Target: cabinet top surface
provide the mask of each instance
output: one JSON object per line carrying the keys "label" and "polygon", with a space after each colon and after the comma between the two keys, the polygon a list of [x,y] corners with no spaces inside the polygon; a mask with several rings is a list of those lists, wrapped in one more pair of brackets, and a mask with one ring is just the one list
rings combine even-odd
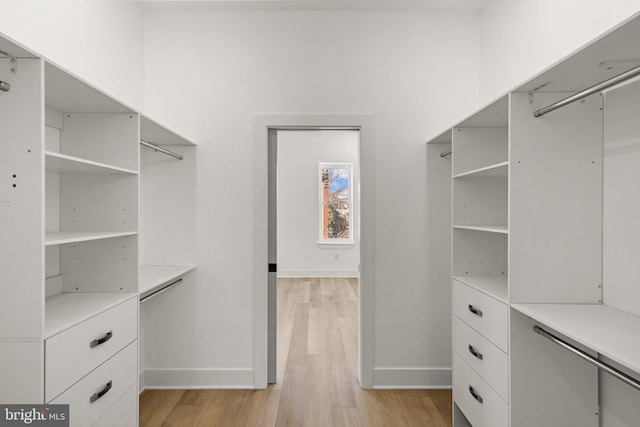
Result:
{"label": "cabinet top surface", "polygon": [[96,315],[118,305],[127,300],[137,295],[133,293],[68,293],[64,292],[50,297],[46,299],[45,308],[45,338],[48,338],[59,333]]}
{"label": "cabinet top surface", "polygon": [[606,305],[590,304],[513,304],[512,308],[608,358],[617,363],[636,372],[640,373],[640,341],[637,334],[640,329],[640,317],[632,314]]}

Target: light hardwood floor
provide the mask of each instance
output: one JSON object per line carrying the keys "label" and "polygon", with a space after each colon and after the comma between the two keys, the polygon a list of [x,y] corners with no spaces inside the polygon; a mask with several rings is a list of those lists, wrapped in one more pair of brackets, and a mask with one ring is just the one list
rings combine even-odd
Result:
{"label": "light hardwood floor", "polygon": [[278,382],[264,390],[146,390],[140,397],[140,427],[167,426],[317,426],[321,427],[394,426],[451,427],[451,392],[447,390],[436,391],[418,390],[361,390],[357,380],[357,281],[353,279],[279,279],[278,284]]}

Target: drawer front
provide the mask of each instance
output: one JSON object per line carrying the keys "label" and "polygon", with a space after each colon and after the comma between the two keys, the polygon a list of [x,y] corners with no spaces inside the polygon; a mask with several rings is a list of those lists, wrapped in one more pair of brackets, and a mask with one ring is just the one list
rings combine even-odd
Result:
{"label": "drawer front", "polygon": [[508,309],[507,305],[466,285],[453,279],[453,294],[452,301],[454,314],[490,341],[504,351],[508,353],[507,339],[508,335],[507,327],[508,321]]}
{"label": "drawer front", "polygon": [[[485,427],[483,423],[480,419],[478,415],[473,411],[471,404],[466,401],[466,399],[461,391],[457,390],[454,385],[452,389],[454,407],[453,416],[454,414],[453,427],[462,426],[467,426],[469,422],[473,427]],[[462,412],[468,423],[457,419],[458,415],[456,412],[456,405],[458,410]]]}
{"label": "drawer front", "polygon": [[479,417],[483,425],[494,427],[508,427],[509,421],[509,417],[508,404],[485,382],[473,370],[461,357],[454,353],[453,360],[453,384],[457,392],[462,395],[466,403],[470,406],[472,411]]}
{"label": "drawer front", "polygon": [[508,373],[508,355],[455,316],[453,316],[453,350],[473,368],[476,373],[480,375],[506,402],[509,402]]}
{"label": "drawer front", "polygon": [[121,427],[136,427],[138,424],[138,394],[136,385],[134,384],[125,393],[106,413],[102,415],[92,427],[112,427],[116,426]]}
{"label": "drawer front", "polygon": [[114,356],[55,399],[48,403],[57,404],[70,404],[70,427],[85,427],[90,426],[117,403],[120,399],[131,387],[136,385],[137,377],[137,340]]}
{"label": "drawer front", "polygon": [[97,315],[46,340],[45,348],[46,352],[45,363],[45,400],[50,401],[98,366],[137,338],[137,313],[138,303],[135,297],[113,308]]}

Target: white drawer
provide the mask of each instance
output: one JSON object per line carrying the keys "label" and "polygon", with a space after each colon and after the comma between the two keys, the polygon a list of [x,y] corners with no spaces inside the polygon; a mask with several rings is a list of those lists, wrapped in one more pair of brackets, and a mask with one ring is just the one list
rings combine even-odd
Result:
{"label": "white drawer", "polygon": [[453,279],[453,294],[452,298],[453,312],[455,315],[481,334],[504,351],[508,352],[507,340],[508,336],[507,323],[508,325],[508,305]]}
{"label": "white drawer", "polygon": [[116,426],[121,427],[136,427],[138,424],[138,391],[135,383],[125,393],[106,413],[102,415],[92,427],[112,427]]}
{"label": "white drawer", "polygon": [[453,399],[454,405],[463,413],[465,417],[467,422],[457,419],[458,415],[457,415],[454,406],[454,417],[453,424],[455,427],[460,426],[466,426],[470,423],[472,427],[485,427],[479,417],[472,408],[470,403],[468,403],[462,392],[458,391],[454,385],[452,389]]}
{"label": "white drawer", "polygon": [[509,402],[508,372],[508,355],[455,316],[453,316],[453,350],[460,356],[502,397],[505,402]]}
{"label": "white drawer", "polygon": [[472,412],[476,414],[480,418],[482,425],[493,427],[508,427],[509,421],[509,417],[508,404],[503,400],[499,396],[487,383],[483,381],[463,359],[454,352],[453,359],[453,384],[457,392],[462,395],[466,403],[470,405]]}
{"label": "white drawer", "polygon": [[70,427],[85,427],[90,426],[118,402],[127,390],[136,385],[137,375],[137,340],[114,356],[55,399],[48,403],[57,404],[70,404]]}
{"label": "white drawer", "polygon": [[[137,314],[138,302],[136,298],[132,298],[113,308],[97,315],[46,340],[45,349],[46,353],[45,362],[45,400],[50,401],[117,352],[137,338]],[[99,344],[100,340],[108,338],[104,343]]]}

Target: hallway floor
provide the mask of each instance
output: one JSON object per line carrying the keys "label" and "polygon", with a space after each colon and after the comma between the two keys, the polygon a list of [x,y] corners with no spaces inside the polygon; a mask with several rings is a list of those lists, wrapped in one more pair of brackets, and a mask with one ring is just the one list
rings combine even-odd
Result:
{"label": "hallway floor", "polygon": [[451,427],[451,390],[361,390],[357,380],[357,299],[358,285],[356,279],[327,278],[323,279],[278,279],[278,370],[277,383],[269,386],[266,390],[146,390],[140,397],[140,427],[163,426],[319,426],[323,427],[386,426]]}

